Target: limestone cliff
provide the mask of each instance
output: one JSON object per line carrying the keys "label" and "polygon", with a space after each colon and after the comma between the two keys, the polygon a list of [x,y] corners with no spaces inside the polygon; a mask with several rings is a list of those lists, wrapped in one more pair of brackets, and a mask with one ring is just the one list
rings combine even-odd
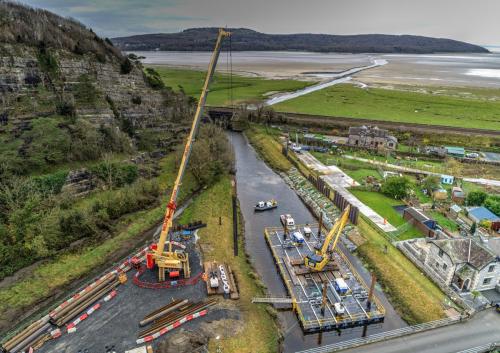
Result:
{"label": "limestone cliff", "polygon": [[16,4],[0,1],[0,126],[19,126],[23,128],[29,127],[29,121],[34,118],[53,115],[85,117],[95,124],[112,124],[140,129],[149,127],[169,129],[186,118],[189,108],[185,98],[165,89],[158,90],[151,87],[138,61],[126,57],[107,40],[102,39],[81,24],[71,19],[65,19],[46,11],[32,9]]}

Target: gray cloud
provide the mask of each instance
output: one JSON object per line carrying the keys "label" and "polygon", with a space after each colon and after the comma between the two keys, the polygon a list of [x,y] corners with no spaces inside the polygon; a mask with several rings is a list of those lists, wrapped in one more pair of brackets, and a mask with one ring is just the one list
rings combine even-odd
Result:
{"label": "gray cloud", "polygon": [[472,42],[478,44],[500,44],[500,22],[497,17],[500,12],[500,0],[376,0],[187,0],[79,0],[24,0],[27,4],[48,9],[62,15],[74,17],[86,24],[102,35],[110,37],[133,34],[177,31],[188,27],[213,26],[246,27],[269,33],[295,33],[299,32],[345,34],[372,33],[403,34],[411,34],[450,38]]}

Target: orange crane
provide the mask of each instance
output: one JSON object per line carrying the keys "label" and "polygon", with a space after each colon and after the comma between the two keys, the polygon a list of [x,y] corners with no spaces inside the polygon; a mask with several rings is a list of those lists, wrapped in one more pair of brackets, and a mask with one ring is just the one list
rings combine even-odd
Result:
{"label": "orange crane", "polygon": [[146,257],[147,261],[147,268],[152,269],[156,263],[159,270],[158,281],[165,281],[165,272],[170,271],[177,272],[181,269],[185,278],[190,278],[190,273],[189,258],[188,253],[181,250],[173,251],[171,242],[169,242],[168,248],[165,252],[165,244],[173,222],[173,218],[177,205],[177,196],[185,173],[196,134],[209,89],[208,89],[215,70],[221,49],[221,45],[224,38],[232,34],[220,28],[214,50],[212,54],[205,81],[193,120],[190,132],[186,142],[178,172],[166,210],[158,243],[152,246]]}

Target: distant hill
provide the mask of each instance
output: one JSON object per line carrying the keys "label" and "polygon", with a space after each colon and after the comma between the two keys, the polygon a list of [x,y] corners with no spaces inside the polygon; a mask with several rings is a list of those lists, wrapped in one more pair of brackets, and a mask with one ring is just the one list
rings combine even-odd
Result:
{"label": "distant hill", "polygon": [[[365,53],[454,53],[489,53],[487,49],[476,45],[449,39],[407,35],[392,35],[374,34],[352,35],[302,34],[267,34],[248,29],[229,29],[233,34],[231,42],[233,51],[282,51],[286,50],[324,52]],[[122,50],[133,51],[148,51],[152,50],[171,51],[209,51],[213,48],[218,28],[193,28],[177,33],[166,33],[138,35],[125,37],[113,38],[112,42]]]}

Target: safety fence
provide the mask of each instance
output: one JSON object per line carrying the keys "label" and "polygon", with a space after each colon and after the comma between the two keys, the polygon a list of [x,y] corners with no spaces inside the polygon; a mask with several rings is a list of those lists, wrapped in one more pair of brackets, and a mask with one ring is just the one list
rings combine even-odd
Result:
{"label": "safety fence", "polygon": [[457,352],[458,353],[476,353],[493,352],[497,352],[497,349],[500,348],[500,342],[496,342],[492,343],[479,346]]}
{"label": "safety fence", "polygon": [[160,282],[154,282],[140,281],[140,277],[146,270],[146,266],[142,266],[136,273],[133,278],[133,283],[138,286],[142,288],[153,289],[160,289],[178,287],[189,285],[193,285],[197,283],[201,278],[203,273],[201,272],[196,275],[196,276],[186,279],[168,281]]}

